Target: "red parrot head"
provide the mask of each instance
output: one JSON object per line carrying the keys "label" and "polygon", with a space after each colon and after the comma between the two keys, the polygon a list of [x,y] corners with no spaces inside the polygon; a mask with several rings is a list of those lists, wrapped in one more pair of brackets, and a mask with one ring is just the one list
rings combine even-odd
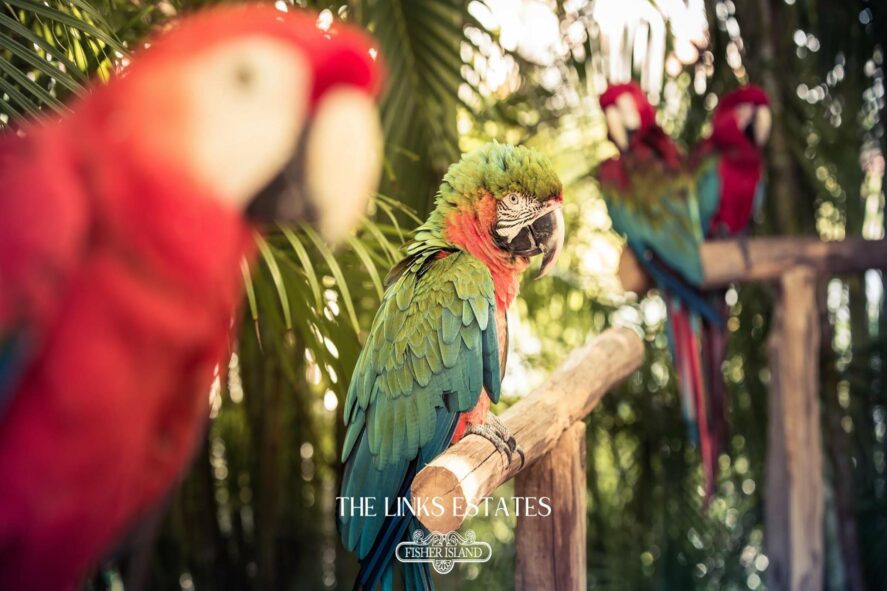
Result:
{"label": "red parrot head", "polygon": [[763,147],[767,142],[772,124],[772,117],[766,92],[758,86],[748,85],[730,92],[722,97],[713,117],[713,125],[712,138],[717,145],[738,145],[757,148]]}
{"label": "red parrot head", "polygon": [[610,85],[600,97],[600,105],[605,114],[609,137],[622,152],[626,151],[631,145],[635,137],[643,136],[647,132],[656,127],[655,113],[642,89],[634,82]]}
{"label": "red parrot head", "polygon": [[105,137],[112,137],[116,148],[127,154],[140,169],[184,177],[209,195],[242,211],[252,222],[313,223],[327,239],[335,240],[352,228],[364,212],[369,197],[378,182],[381,164],[381,134],[375,98],[381,86],[381,68],[372,60],[370,40],[358,30],[337,25],[326,31],[317,28],[315,14],[299,11],[284,13],[270,6],[248,5],[219,7],[182,19],[136,54],[132,63],[119,77],[85,97],[73,116],[94,127],[98,119],[104,121]]}

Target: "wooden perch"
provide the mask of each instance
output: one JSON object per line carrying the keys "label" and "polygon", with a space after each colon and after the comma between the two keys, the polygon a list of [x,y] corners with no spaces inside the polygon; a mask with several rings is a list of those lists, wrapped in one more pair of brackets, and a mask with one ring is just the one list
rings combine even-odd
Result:
{"label": "wooden perch", "polygon": [[768,441],[765,511],[766,538],[765,542],[770,563],[767,573],[770,588],[791,591],[822,590],[824,557],[823,526],[824,502],[822,471],[821,415],[819,397],[819,339],[820,335],[816,288],[817,276],[810,267],[797,267],[784,274],[780,281],[769,345],[771,376]]}
{"label": "wooden perch", "polygon": [[515,479],[515,496],[527,498],[548,497],[554,510],[550,516],[541,514],[521,516],[517,521],[515,534],[516,550],[516,566],[515,587],[517,591],[566,591],[587,589],[586,542],[586,491],[587,487],[586,464],[586,424],[578,420],[560,438],[551,451],[537,461],[531,470],[522,471]]}
{"label": "wooden perch", "polygon": [[[700,251],[704,273],[703,288],[722,287],[732,282],[745,281],[766,281],[775,280],[792,268],[800,266],[809,267],[818,273],[830,275],[860,272],[869,269],[887,268],[887,240],[868,240],[853,238],[842,241],[827,242],[814,238],[790,237],[763,237],[757,238],[710,241],[703,243]],[[618,274],[625,290],[641,293],[649,289],[649,279],[630,249],[626,248],[623,252]]]}
{"label": "wooden perch", "polygon": [[[586,345],[576,350],[553,372],[542,386],[503,413],[500,417],[526,452],[525,469],[552,450],[566,430],[589,414],[605,393],[641,365],[644,355],[644,345],[636,333],[626,328],[615,328],[606,331]],[[465,517],[464,507],[478,502],[520,471],[520,461],[516,455],[512,464],[485,439],[471,434],[439,456],[416,476],[411,488],[414,507],[432,507],[435,499],[444,511],[419,511],[418,518],[430,531],[447,532],[458,529]]]}

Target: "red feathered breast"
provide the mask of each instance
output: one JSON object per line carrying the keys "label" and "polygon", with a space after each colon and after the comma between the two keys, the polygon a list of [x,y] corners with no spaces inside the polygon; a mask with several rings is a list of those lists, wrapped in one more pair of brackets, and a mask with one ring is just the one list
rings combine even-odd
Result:
{"label": "red feathered breast", "polygon": [[[88,201],[77,191],[45,191],[43,216],[54,217],[53,200],[78,200],[89,216],[83,238],[84,250],[55,295],[59,305],[53,317],[44,320],[45,329],[3,419],[0,442],[0,589],[69,589],[153,503],[157,503],[181,475],[206,424],[213,367],[226,357],[229,331],[241,291],[240,258],[250,250],[251,236],[237,214],[200,198],[199,189],[159,175],[139,177],[132,171],[106,168],[84,171],[92,190]],[[54,183],[54,178],[31,177],[31,187]]]}

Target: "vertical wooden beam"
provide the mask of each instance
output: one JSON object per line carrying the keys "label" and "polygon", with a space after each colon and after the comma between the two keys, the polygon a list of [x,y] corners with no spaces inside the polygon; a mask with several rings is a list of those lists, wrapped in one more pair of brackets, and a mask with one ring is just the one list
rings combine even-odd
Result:
{"label": "vertical wooden beam", "polygon": [[769,396],[769,431],[765,509],[766,513],[765,541],[770,565],[768,570],[769,588],[790,591],[820,591],[823,585],[823,495],[822,452],[818,382],[819,330],[816,300],[816,274],[812,268],[801,266],[790,269],[781,277],[770,340],[771,386]]}
{"label": "vertical wooden beam", "polygon": [[[515,485],[515,496],[534,500],[537,516],[523,515],[517,518],[516,535],[516,590],[549,591],[572,591],[586,588],[586,478],[585,463],[586,447],[584,422],[578,421],[564,432],[552,450],[527,469],[517,475]],[[539,512],[541,497],[547,497],[552,513],[547,516]]]}

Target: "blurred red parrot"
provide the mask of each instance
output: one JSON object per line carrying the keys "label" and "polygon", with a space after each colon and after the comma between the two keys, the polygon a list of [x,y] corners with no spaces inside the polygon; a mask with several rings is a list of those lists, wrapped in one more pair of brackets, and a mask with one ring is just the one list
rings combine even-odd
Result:
{"label": "blurred red parrot", "polygon": [[0,408],[0,589],[53,591],[72,588],[134,522],[167,492],[184,470],[205,425],[214,367],[225,357],[242,286],[241,261],[253,253],[252,226],[257,223],[308,221],[330,240],[348,231],[359,219],[379,178],[381,142],[375,100],[382,78],[365,35],[347,28],[317,29],[315,15],[301,12],[285,14],[269,6],[228,6],[183,19],[139,54],[120,76],[78,100],[61,120],[44,120],[0,139]]}
{"label": "blurred red parrot", "polygon": [[[707,238],[720,238],[744,235],[752,219],[764,200],[765,147],[771,130],[772,118],[767,93],[759,86],[750,85],[741,87],[722,96],[712,118],[712,133],[695,146],[691,161],[700,207],[701,222]],[[708,409],[713,458],[717,458],[727,445],[727,392],[723,377],[722,367],[726,358],[727,334],[724,326],[713,323],[704,323],[702,347],[709,395]],[[725,318],[728,314],[724,291],[716,290],[709,293],[710,302]]]}
{"label": "blurred red parrot", "polygon": [[698,143],[694,149],[691,165],[696,176],[703,225],[708,237],[735,236],[745,231],[755,212],[762,205],[764,190],[764,148],[768,140],[772,122],[768,96],[762,88],[749,84],[725,94],[721,99],[713,115],[711,135]]}

